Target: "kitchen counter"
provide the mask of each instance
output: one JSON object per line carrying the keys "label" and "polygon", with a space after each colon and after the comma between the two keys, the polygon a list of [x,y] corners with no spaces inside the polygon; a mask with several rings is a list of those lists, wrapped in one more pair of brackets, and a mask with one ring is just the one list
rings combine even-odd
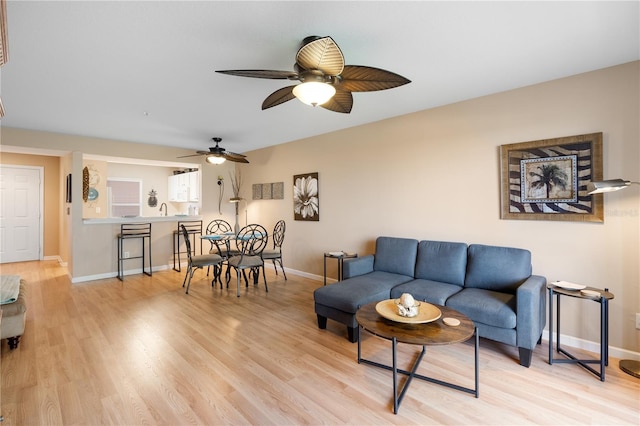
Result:
{"label": "kitchen counter", "polygon": [[87,225],[98,224],[113,224],[147,222],[155,223],[156,222],[172,222],[194,220],[202,220],[202,216],[188,215],[175,215],[171,216],[162,216],[140,217],[119,217],[101,218],[83,219],[83,224]]}

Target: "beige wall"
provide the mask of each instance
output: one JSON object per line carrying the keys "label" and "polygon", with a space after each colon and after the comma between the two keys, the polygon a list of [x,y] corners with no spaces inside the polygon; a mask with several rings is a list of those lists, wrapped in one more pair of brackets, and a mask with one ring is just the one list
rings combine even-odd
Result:
{"label": "beige wall", "polygon": [[[640,182],[640,62],[636,62],[416,113],[247,153],[251,164],[243,166],[245,185],[241,195],[250,198],[253,183],[285,181],[285,200],[249,201],[248,211],[249,222],[258,222],[270,229],[281,217],[288,222],[284,250],[284,266],[310,276],[322,276],[322,251],[347,250],[364,254],[373,252],[375,238],[380,235],[513,246],[532,250],[534,272],[553,280],[566,280],[609,289],[616,295],[610,306],[610,345],[631,351],[640,352],[640,332],[634,329],[634,316],[640,309],[640,186],[605,195],[605,224],[588,223],[500,220],[499,145],[587,133],[604,132],[604,178],[623,178]],[[103,155],[113,152],[136,158],[171,160],[190,151],[113,141],[2,128],[2,144],[57,149]],[[96,241],[113,238],[113,231],[104,227],[97,235],[93,227],[81,224],[81,211],[74,210],[73,249],[76,264],[73,274],[79,276],[115,269],[115,260],[105,257]],[[292,208],[292,175],[318,171],[320,183],[320,222],[294,222]],[[598,304],[570,299],[563,301],[563,334],[598,343]],[[216,179],[219,174],[225,178],[226,189],[221,216],[233,223],[233,208],[226,201],[231,196],[229,174],[235,165],[227,163],[220,167],[204,166],[202,214],[206,222],[219,216]],[[355,102],[375,102],[375,94],[354,94]],[[81,171],[82,159],[74,154],[70,163],[75,175]],[[154,265],[167,259],[157,259],[154,251]],[[158,245],[168,245],[169,241],[157,241]],[[321,109],[317,114],[331,114]],[[336,265],[329,265],[332,275]]]}
{"label": "beige wall", "polygon": [[34,166],[43,167],[44,171],[44,203],[43,210],[47,212],[43,218],[43,254],[44,258],[57,256],[60,254],[59,247],[59,240],[60,236],[59,231],[64,202],[64,185],[64,181],[60,171],[60,157],[55,156],[35,155],[27,155],[3,152],[0,156],[0,164],[7,165],[13,165]]}
{"label": "beige wall", "polygon": [[[322,252],[332,250],[356,251],[362,254],[373,252],[375,238],[380,235],[513,246],[532,250],[534,272],[553,280],[565,280],[602,288],[607,286],[616,296],[610,305],[611,345],[640,351],[640,332],[634,328],[635,312],[640,312],[640,186],[605,195],[605,224],[585,223],[500,220],[499,145],[598,132],[604,132],[604,177],[640,181],[639,81],[640,67],[637,62],[620,66],[433,109],[248,153],[251,163],[247,176],[250,183],[285,181],[285,200],[253,201],[249,207],[250,214],[271,227],[280,217],[288,221],[284,249],[284,263],[288,267],[318,275],[323,274]],[[292,208],[292,175],[308,172],[319,172],[320,222],[294,222]],[[563,299],[563,333],[592,341],[599,341],[599,304]],[[354,94],[355,102],[375,102],[375,95]]]}

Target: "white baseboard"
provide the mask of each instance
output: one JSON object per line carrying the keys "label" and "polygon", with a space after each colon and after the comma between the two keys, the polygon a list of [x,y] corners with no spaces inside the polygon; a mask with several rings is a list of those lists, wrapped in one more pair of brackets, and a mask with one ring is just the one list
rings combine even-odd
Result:
{"label": "white baseboard", "polygon": [[[108,273],[100,274],[83,276],[79,277],[75,277],[71,278],[71,282],[74,284],[87,282],[92,281],[117,277],[117,272],[110,272]],[[123,276],[138,274],[142,274],[142,268],[135,269],[123,270]],[[161,265],[159,266],[155,266],[152,268],[152,272],[161,271],[173,268],[169,265]],[[186,267],[185,263],[182,267]]]}
{"label": "white baseboard", "polygon": [[[64,266],[66,265],[66,262],[62,262],[62,260],[60,256],[58,255],[54,255],[56,256],[44,256],[42,260],[47,261],[56,261],[60,264]],[[65,265],[62,264],[64,263]]]}
{"label": "white baseboard", "polygon": [[[586,340],[579,338],[563,334],[560,334],[562,347],[569,346],[569,347],[581,349],[598,354],[600,353],[600,343]],[[609,347],[609,355],[616,358],[640,360],[640,353],[621,348],[610,346]],[[542,335],[542,339],[549,342],[549,332],[545,329]],[[557,336],[555,332],[553,334],[554,338],[554,342],[557,342]]]}
{"label": "white baseboard", "polygon": [[[284,269],[287,274],[289,274],[299,276],[310,279],[316,281],[323,282],[323,276],[320,276],[315,274],[311,274],[306,272],[295,270],[288,268],[285,267]],[[333,283],[336,280],[332,280]]]}

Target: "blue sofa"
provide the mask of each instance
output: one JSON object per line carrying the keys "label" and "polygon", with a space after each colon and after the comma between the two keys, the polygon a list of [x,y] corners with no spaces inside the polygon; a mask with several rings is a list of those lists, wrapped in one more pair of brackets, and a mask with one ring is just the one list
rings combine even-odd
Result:
{"label": "blue sofa", "polygon": [[338,283],[314,290],[315,309],[319,328],[324,330],[328,318],[347,325],[349,341],[355,342],[357,338],[355,314],[358,308],[366,304],[391,298],[399,298],[402,293],[410,293],[417,300],[449,307],[461,312],[474,321],[481,337],[518,347],[521,366],[530,367],[533,349],[540,340],[546,321],[546,277],[532,275],[531,255],[528,250],[513,248],[455,242],[421,241],[406,238],[380,237],[376,241],[376,254],[345,260],[343,272],[345,279]]}

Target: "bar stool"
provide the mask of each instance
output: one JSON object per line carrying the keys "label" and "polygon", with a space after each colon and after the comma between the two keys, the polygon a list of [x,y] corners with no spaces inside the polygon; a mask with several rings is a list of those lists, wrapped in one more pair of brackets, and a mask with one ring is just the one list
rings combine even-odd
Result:
{"label": "bar stool", "polygon": [[[192,255],[196,255],[196,239],[198,235],[202,236],[203,227],[202,220],[194,220],[190,221],[178,221],[177,228],[173,233],[173,269],[178,272],[181,272],[181,254],[186,252],[180,250],[180,238],[182,234],[181,227],[183,224],[187,231],[187,234],[193,238],[193,244],[191,244]],[[200,254],[202,254],[202,240],[200,240]]]}
{"label": "bar stool", "polygon": [[[151,245],[151,223],[129,223],[127,224],[121,224],[121,230],[117,237],[118,239],[118,274],[117,276],[122,282],[124,273],[123,268],[123,261],[126,260],[137,259],[142,258],[142,273],[151,276],[152,272]],[[123,257],[124,253],[123,248],[123,242],[128,239],[141,239],[142,245],[142,255],[133,257]],[[145,260],[146,256],[145,247],[145,239],[148,239],[149,272],[145,272]]]}

